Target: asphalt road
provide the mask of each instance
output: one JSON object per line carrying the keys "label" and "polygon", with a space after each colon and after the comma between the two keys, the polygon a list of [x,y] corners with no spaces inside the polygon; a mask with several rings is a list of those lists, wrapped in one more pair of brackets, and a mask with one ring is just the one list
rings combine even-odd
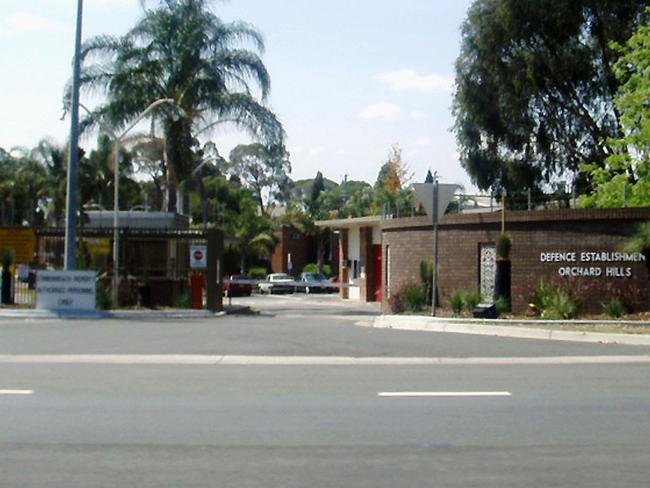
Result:
{"label": "asphalt road", "polygon": [[[370,329],[363,326],[375,312],[371,307],[342,305],[332,298],[270,297],[252,300],[264,312],[262,316],[183,321],[48,321],[0,320],[0,487],[202,487],[397,487],[646,487],[650,476],[650,363],[624,364],[625,358],[648,357],[648,348],[565,343]],[[234,364],[192,362],[200,355],[246,356]],[[327,362],[340,357],[375,358],[379,364],[333,366]],[[457,364],[408,365],[412,358],[453,358]],[[292,364],[296,357],[312,357],[311,365]],[[547,364],[531,364],[526,359],[544,358]],[[472,363],[475,358],[487,359],[486,365]],[[381,396],[409,392],[417,396]],[[254,364],[265,357],[268,364]],[[163,356],[167,364],[155,364]]]}

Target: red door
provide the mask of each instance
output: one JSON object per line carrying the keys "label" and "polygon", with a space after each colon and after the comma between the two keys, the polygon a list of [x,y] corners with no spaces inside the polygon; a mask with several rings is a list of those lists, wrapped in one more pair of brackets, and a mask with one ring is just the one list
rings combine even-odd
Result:
{"label": "red door", "polygon": [[375,301],[380,302],[382,301],[381,291],[382,285],[382,245],[373,245],[374,251],[374,255],[375,287]]}

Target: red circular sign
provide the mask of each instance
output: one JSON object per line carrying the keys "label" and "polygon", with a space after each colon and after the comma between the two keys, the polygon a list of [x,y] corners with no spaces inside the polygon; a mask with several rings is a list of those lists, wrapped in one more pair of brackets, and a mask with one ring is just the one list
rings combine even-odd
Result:
{"label": "red circular sign", "polygon": [[203,258],[203,252],[200,250],[195,250],[193,255],[195,260],[197,261],[201,261]]}

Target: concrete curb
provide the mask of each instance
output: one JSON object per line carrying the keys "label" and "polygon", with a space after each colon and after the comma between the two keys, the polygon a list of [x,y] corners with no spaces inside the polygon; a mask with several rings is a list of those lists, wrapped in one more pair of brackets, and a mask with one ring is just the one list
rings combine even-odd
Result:
{"label": "concrete curb", "polygon": [[140,320],[157,319],[185,319],[212,318],[224,316],[225,312],[214,313],[206,310],[128,310],[102,311],[68,311],[62,312],[46,310],[24,309],[26,310],[6,309],[0,310],[0,319],[108,319]]}
{"label": "concrete curb", "polygon": [[[403,330],[439,332],[480,335],[517,338],[594,343],[601,343],[643,346],[650,346],[650,335],[623,334],[544,329],[524,327],[528,324],[542,323],[546,325],[570,326],[572,322],[542,321],[506,321],[466,319],[454,319],[414,316],[383,315],[376,318],[371,326],[377,328],[387,328]],[[596,322],[578,321],[572,323],[590,324],[601,324],[612,323],[623,324],[629,322],[616,322],[610,321]],[[637,325],[641,324],[650,327],[650,323],[644,322],[631,322]]]}

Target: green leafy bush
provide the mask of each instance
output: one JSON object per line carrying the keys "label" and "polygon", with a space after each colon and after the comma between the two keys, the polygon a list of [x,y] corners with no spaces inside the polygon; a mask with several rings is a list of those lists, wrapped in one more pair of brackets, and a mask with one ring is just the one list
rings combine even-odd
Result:
{"label": "green leafy bush", "polygon": [[189,309],[190,307],[190,297],[188,293],[181,293],[175,297],[175,307],[179,309]]}
{"label": "green leafy bush", "polygon": [[265,279],[267,275],[267,271],[266,268],[262,267],[253,267],[248,270],[248,276],[252,279]]}
{"label": "green leafy bush", "polygon": [[416,312],[421,311],[426,303],[426,290],[424,286],[411,283],[405,286],[403,294],[404,304],[406,310],[412,312]]}
{"label": "green leafy bush", "polygon": [[461,291],[455,291],[452,295],[450,299],[450,306],[454,315],[459,315],[462,313],[464,304],[464,293]]}
{"label": "green leafy bush", "polygon": [[607,317],[614,318],[620,318],[627,312],[623,303],[620,299],[615,297],[611,299],[607,302],[602,304],[604,313]]}
{"label": "green leafy bush", "polygon": [[494,304],[496,308],[498,315],[500,315],[508,311],[510,311],[511,307],[510,302],[507,298],[503,297],[499,297],[495,302]]}
{"label": "green leafy bush", "polygon": [[471,312],[477,305],[483,301],[483,297],[479,289],[470,289],[465,292],[463,296],[463,300],[465,308]]}
{"label": "green leafy bush", "polygon": [[547,284],[540,282],[536,288],[533,299],[533,305],[540,318],[548,320],[567,320],[576,318],[579,313],[579,302],[567,291],[562,289],[558,286],[551,284]]}
{"label": "green leafy bush", "polygon": [[327,278],[331,278],[334,275],[333,270],[331,265],[326,264],[326,265],[323,266],[323,273]]}
{"label": "green leafy bush", "polygon": [[309,273],[318,273],[319,271],[318,265],[314,263],[310,263],[306,265],[305,265],[302,271],[302,272]]}
{"label": "green leafy bush", "polygon": [[431,305],[432,295],[433,278],[434,270],[434,261],[433,260],[429,261],[420,261],[420,278],[421,282],[424,287],[424,290],[426,302],[427,305]]}
{"label": "green leafy bush", "polygon": [[97,282],[96,289],[96,307],[101,310],[109,310],[112,306],[112,301],[111,294],[112,288],[110,284],[105,283],[101,282]]}
{"label": "green leafy bush", "polygon": [[496,251],[498,258],[502,259],[507,260],[509,257],[511,246],[511,236],[507,233],[501,233],[497,241],[496,246]]}

